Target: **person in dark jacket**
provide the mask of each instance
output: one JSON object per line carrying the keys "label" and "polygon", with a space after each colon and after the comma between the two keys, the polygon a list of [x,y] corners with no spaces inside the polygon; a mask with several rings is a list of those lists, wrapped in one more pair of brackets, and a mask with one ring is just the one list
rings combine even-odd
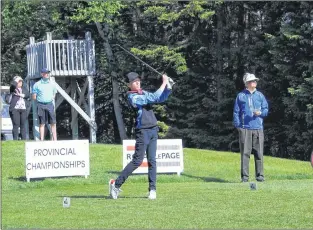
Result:
{"label": "person in dark jacket", "polygon": [[246,73],[243,78],[246,87],[243,91],[238,94],[234,105],[233,120],[234,126],[238,129],[239,135],[239,143],[241,155],[241,178],[242,182],[248,182],[249,178],[249,165],[250,155],[252,150],[254,151],[255,167],[256,180],[261,182],[264,181],[263,158],[264,141],[263,124],[263,120],[268,114],[268,105],[267,101],[265,97],[261,92],[256,89],[258,78],[256,78],[254,74]]}
{"label": "person in dark jacket", "polygon": [[11,120],[12,120],[13,128],[13,139],[18,141],[19,137],[19,130],[20,128],[21,138],[22,140],[26,140],[26,126],[25,128],[27,117],[27,108],[29,104],[28,100],[30,96],[30,94],[27,88],[23,84],[23,79],[19,76],[15,76],[11,84],[10,89],[11,99],[9,108]]}
{"label": "person in dark jacket", "polygon": [[137,110],[136,127],[135,131],[136,137],[135,152],[133,155],[132,161],[127,165],[116,180],[111,179],[109,182],[109,187],[110,195],[113,199],[117,199],[120,192],[120,188],[126,180],[141,164],[145,156],[145,152],[147,153],[148,167],[149,193],[148,199],[156,199],[156,173],[157,169],[156,164],[156,153],[158,134],[157,120],[151,106],[153,104],[164,102],[171,93],[174,82],[166,75],[162,76],[163,83],[157,91],[153,93],[141,90],[141,82],[138,74],[134,72],[130,72],[127,76],[129,81],[129,87],[131,90],[128,94],[128,99],[131,105]]}

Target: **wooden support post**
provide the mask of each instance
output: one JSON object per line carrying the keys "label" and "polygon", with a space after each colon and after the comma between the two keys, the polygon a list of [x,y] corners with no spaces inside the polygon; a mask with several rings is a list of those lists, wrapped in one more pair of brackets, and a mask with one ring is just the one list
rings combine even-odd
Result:
{"label": "wooden support post", "polygon": [[[33,122],[33,136],[36,141],[40,140],[39,125],[39,123],[37,111],[37,102],[34,100],[32,100]],[[30,67],[31,69],[35,68],[35,59],[33,56],[35,53],[35,39],[34,37],[30,37],[30,39],[31,53],[32,53],[30,61]],[[33,86],[35,83],[35,81],[34,80],[30,80],[30,91],[31,95],[33,91]]]}
{"label": "wooden support post", "polygon": [[[60,95],[59,95],[55,103],[55,109],[59,109],[58,108],[64,100],[64,97]],[[68,95],[71,91],[71,83],[65,91]]]}
{"label": "wooden support post", "polygon": [[[31,110],[31,105],[27,107],[26,110],[26,119],[25,123],[26,135],[26,140],[29,140],[29,121],[28,117]],[[27,85],[27,88],[30,92],[30,80],[27,78],[25,79],[23,84]]]}
{"label": "wooden support post", "polygon": [[[77,112],[72,106],[71,108],[72,121],[71,123],[72,135],[72,139],[74,140],[78,140],[78,125]],[[71,77],[71,96],[74,102],[78,101],[77,100],[76,80],[74,77],[73,77]]]}
{"label": "wooden support post", "polygon": [[49,69],[52,73],[51,74],[55,73],[54,72],[53,63],[52,46],[52,33],[50,32],[45,33],[47,34],[47,40],[45,41],[46,43],[46,62],[47,66],[44,66],[44,67]]}
{"label": "wooden support post", "polygon": [[[50,124],[48,124],[48,127],[50,135],[50,140],[53,140],[53,136],[52,131]],[[52,102],[53,102],[54,108],[54,112],[56,116],[56,114],[55,99],[55,97]],[[55,78],[56,77],[50,76],[50,81],[54,82],[55,83],[56,83]]]}
{"label": "wooden support post", "polygon": [[[84,105],[84,107],[87,112],[87,114],[90,114],[89,110],[89,106],[88,105],[86,102],[85,97],[81,98],[80,96],[80,99],[78,103],[79,106],[81,106],[81,101]],[[86,90],[88,85],[88,80],[87,80],[84,85],[83,88],[84,89],[80,89],[79,85],[77,83],[77,89],[80,95],[85,95]]]}
{"label": "wooden support post", "polygon": [[96,130],[97,128],[97,127],[96,123],[92,121],[90,117],[80,108],[66,92],[56,83],[55,83],[57,90],[65,99],[66,100],[68,101],[71,106],[75,108],[80,115],[88,122],[88,124]]}
{"label": "wooden support post", "polygon": [[[84,85],[82,91],[80,88],[77,82],[76,86],[79,93],[79,100],[77,104],[79,106],[81,106],[82,102],[85,102],[86,104],[85,99],[85,93],[88,85],[88,81],[86,81]],[[78,114],[76,112],[72,118],[71,127],[76,121],[77,123],[77,118]],[[87,110],[87,114],[89,114],[88,109],[85,109]],[[88,108],[88,106],[86,107]]]}
{"label": "wooden support post", "polygon": [[[94,95],[94,87],[93,76],[89,76],[87,77],[88,81],[88,96],[89,112],[90,118],[93,123],[95,123],[95,112]],[[90,142],[92,143],[96,143],[96,130],[94,129],[90,126]]]}

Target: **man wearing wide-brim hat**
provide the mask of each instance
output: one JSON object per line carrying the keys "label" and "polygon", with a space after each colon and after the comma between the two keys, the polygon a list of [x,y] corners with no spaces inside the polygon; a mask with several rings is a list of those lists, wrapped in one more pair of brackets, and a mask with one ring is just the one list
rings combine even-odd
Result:
{"label": "man wearing wide-brim hat", "polygon": [[263,156],[264,144],[263,120],[268,114],[268,105],[267,101],[265,97],[261,92],[256,89],[258,80],[260,80],[254,76],[256,75],[250,73],[246,73],[243,78],[244,83],[246,88],[241,92],[237,96],[234,107],[233,117],[233,121],[234,125],[238,130],[239,134],[239,143],[241,155],[241,178],[242,182],[249,182],[249,164],[250,156],[252,151],[254,152],[255,168],[255,172],[256,180],[260,182],[264,182]]}

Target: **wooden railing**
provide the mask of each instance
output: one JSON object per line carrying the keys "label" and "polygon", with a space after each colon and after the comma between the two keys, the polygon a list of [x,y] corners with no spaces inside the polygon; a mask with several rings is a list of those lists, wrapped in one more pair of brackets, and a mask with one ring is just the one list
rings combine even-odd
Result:
{"label": "wooden railing", "polygon": [[27,54],[28,78],[40,78],[40,72],[42,68],[47,68],[51,71],[51,75],[55,77],[62,76],[90,76],[95,75],[95,53],[94,42],[91,38],[90,32],[86,32],[85,40],[51,40],[51,33],[47,33],[47,40],[41,42],[35,43],[34,37],[30,37],[30,44],[26,46]]}

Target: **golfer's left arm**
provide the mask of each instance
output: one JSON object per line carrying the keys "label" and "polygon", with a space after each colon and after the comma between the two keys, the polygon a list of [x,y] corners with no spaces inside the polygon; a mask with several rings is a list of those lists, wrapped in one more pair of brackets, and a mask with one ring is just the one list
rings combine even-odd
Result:
{"label": "golfer's left arm", "polygon": [[139,95],[140,94],[131,95],[130,94],[129,99],[133,107],[141,106],[149,104],[151,104],[159,102],[160,99],[162,94],[162,92],[160,89],[153,93],[145,92],[143,93],[145,94]]}
{"label": "golfer's left arm", "polygon": [[155,92],[154,93],[146,92],[146,91],[141,95],[137,94],[133,94],[129,95],[129,99],[133,107],[141,106],[149,104],[158,103],[162,98],[162,94],[165,89],[166,85],[166,82],[163,82],[163,83],[159,89]]}
{"label": "golfer's left arm", "polygon": [[171,93],[173,91],[170,90],[166,87],[162,93],[158,102],[160,103],[166,101]]}

